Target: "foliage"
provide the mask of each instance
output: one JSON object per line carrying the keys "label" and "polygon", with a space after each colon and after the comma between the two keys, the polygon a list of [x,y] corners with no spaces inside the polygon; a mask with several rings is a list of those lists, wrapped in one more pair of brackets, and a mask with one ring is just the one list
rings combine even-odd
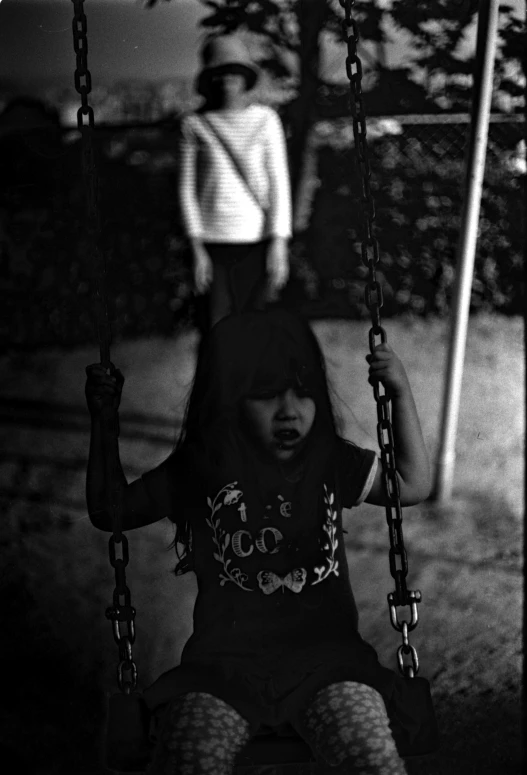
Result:
{"label": "foliage", "polygon": [[[477,20],[477,3],[465,4],[464,13],[460,13],[459,3],[454,3],[450,0],[439,0],[418,6],[411,0],[394,0],[390,15],[397,29],[411,33],[411,46],[417,53],[415,60],[419,81],[425,84],[426,91],[439,107],[453,111],[463,111],[470,108],[471,76],[474,66],[474,58],[462,59],[458,53],[469,25]],[[494,96],[496,107],[500,107],[500,92],[511,93],[511,72],[515,71],[516,85],[521,77],[521,51],[525,34],[525,24],[512,15],[514,8],[504,3],[500,8],[499,43],[495,65]]]}
{"label": "foliage", "polygon": [[[415,0],[356,0],[352,11],[360,34],[359,55],[363,64],[363,91],[367,92],[368,115],[470,111],[473,60],[461,57],[460,46],[477,13],[478,4],[469,0],[431,0],[416,4]],[[262,49],[259,62],[274,84],[286,82],[294,87],[291,100],[283,113],[289,139],[289,162],[295,210],[302,193],[311,129],[319,118],[349,114],[349,96],[341,84],[324,83],[321,74],[321,49],[323,32],[341,43],[344,39],[342,27],[343,11],[338,0],[201,0],[211,13],[200,23],[214,35],[237,31],[257,38]],[[498,53],[495,74],[494,102],[497,109],[517,109],[524,102],[521,90],[525,84],[524,23],[512,17],[512,8],[505,4],[500,7],[501,16],[500,35],[504,51]],[[408,41],[409,60],[395,67],[387,66],[383,50],[391,36],[387,31],[390,27],[398,33],[405,33]],[[372,57],[366,44],[372,44],[376,54]],[[147,0],[148,7],[156,6],[156,0]]]}
{"label": "foliage", "polygon": [[[194,314],[190,291],[190,274],[177,213],[173,168],[167,149],[173,141],[164,127],[154,130],[101,133],[98,150],[102,194],[103,246],[107,261],[113,331],[116,337],[172,333],[175,327],[190,323]],[[32,347],[45,344],[73,345],[94,341],[92,290],[94,286],[93,260],[82,238],[83,220],[79,146],[75,144],[59,155],[38,156],[49,168],[47,172],[27,158],[27,174],[20,189],[7,186],[0,202],[0,283],[5,301],[1,338],[4,344]],[[372,189],[375,196],[385,298],[384,314],[447,315],[450,308],[462,195],[462,159],[421,155],[402,134],[380,136],[372,140]],[[359,232],[357,192],[359,188],[349,142],[335,122],[327,122],[326,133],[314,152],[315,171],[308,185],[317,192],[311,204],[306,233],[297,235],[291,247],[293,278],[286,295],[286,304],[310,314],[361,318],[366,312],[362,301],[365,273],[357,246]],[[488,161],[483,198],[471,309],[516,314],[523,310],[522,261],[525,222],[521,189],[526,176],[504,175],[505,153],[503,144],[499,159]],[[9,145],[9,158],[16,156]]]}
{"label": "foliage", "polygon": [[[16,139],[16,154],[12,140],[4,139],[0,146],[0,169],[6,171],[6,160],[17,158],[17,170],[26,169],[24,179],[18,174],[12,179],[4,175],[6,186],[0,201],[0,283],[6,303],[0,335],[4,342],[21,346],[61,342],[65,345],[94,340],[92,291],[96,288],[93,258],[84,239],[80,148],[78,143],[63,148],[61,153],[50,154],[48,147],[40,146],[34,154],[21,137]],[[138,151],[133,132],[129,144],[121,137],[103,136],[96,145],[101,196],[102,246],[108,265],[108,283],[114,332],[167,333],[173,329],[174,317],[188,289],[178,224],[174,216],[175,207],[170,166],[160,175],[143,163],[152,156],[148,151]],[[165,149],[156,155],[164,159]]]}
{"label": "foliage", "polygon": [[[362,43],[377,43],[379,52],[393,36],[386,30],[393,29],[410,37],[408,47],[412,57],[404,66],[388,67],[382,61],[383,57],[373,57],[362,44],[359,54],[364,59],[365,71],[373,75],[373,89],[369,97],[370,108],[374,113],[417,112],[444,109],[460,112],[469,108],[473,60],[461,58],[459,51],[469,28],[477,19],[478,3],[472,0],[429,0],[425,3],[417,3],[413,0],[394,0],[390,3],[356,0],[353,12],[357,20]],[[343,41],[342,26],[343,12],[337,0],[227,0],[202,0],[210,12],[201,24],[212,33],[241,31],[257,37],[263,47],[260,65],[275,78],[297,79],[297,87],[301,89],[302,70],[298,66],[304,43],[301,28],[303,21],[319,26],[310,34],[319,36],[323,29],[336,41]],[[504,2],[500,7],[500,45],[496,62],[495,97],[498,107],[507,95],[515,98],[511,105],[519,107],[525,87],[525,22],[515,17],[511,6]],[[324,14],[309,18],[309,7],[313,5],[324,6]],[[145,0],[147,7],[153,7],[162,0]],[[318,79],[320,87],[324,85],[320,72],[314,74]]]}
{"label": "foliage", "polygon": [[[406,313],[421,315],[447,315],[451,306],[463,197],[463,160],[445,153],[422,155],[417,143],[413,143],[403,134],[379,137],[371,144],[373,173],[371,185],[376,207],[376,231],[381,251],[380,273],[384,287],[384,313],[388,315]],[[359,249],[361,236],[358,170],[348,148],[340,145],[334,131],[318,150],[318,186],[306,242],[306,259],[314,265],[323,283],[322,293],[335,286],[343,289],[356,317],[366,313],[363,303],[363,290],[367,272],[362,263]],[[523,256],[525,212],[522,190],[526,176],[504,175],[504,154],[498,159],[489,155],[485,174],[471,303],[471,310],[520,314],[523,308]]]}
{"label": "foliage", "polygon": [[501,27],[501,55],[497,59],[495,66],[495,90],[503,103],[504,109],[508,109],[509,103],[515,111],[524,111],[525,103],[525,95],[527,72],[527,49],[525,42],[527,31],[525,21],[508,15]]}

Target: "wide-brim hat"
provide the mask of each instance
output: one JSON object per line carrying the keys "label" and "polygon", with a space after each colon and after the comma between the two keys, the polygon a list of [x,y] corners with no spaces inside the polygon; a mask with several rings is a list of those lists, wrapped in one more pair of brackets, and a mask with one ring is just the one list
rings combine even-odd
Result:
{"label": "wide-brim hat", "polygon": [[259,77],[259,70],[253,61],[247,48],[241,39],[234,35],[216,36],[206,44],[202,51],[202,68],[198,76],[197,88],[200,93],[206,91],[211,75],[226,72],[235,72],[245,75],[248,91],[254,87]]}

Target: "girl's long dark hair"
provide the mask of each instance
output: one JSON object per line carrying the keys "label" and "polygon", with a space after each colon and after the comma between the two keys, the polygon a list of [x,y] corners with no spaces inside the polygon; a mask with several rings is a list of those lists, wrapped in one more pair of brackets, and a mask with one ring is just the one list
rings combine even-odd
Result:
{"label": "girl's long dark hair", "polygon": [[[308,390],[316,405],[315,420],[303,456],[303,474],[296,505],[303,513],[318,507],[323,482],[336,450],[338,435],[337,422],[331,402],[324,358],[320,345],[307,322],[285,310],[275,309],[230,316],[220,321],[201,341],[194,380],[185,413],[182,429],[173,454],[189,468],[191,476],[199,472],[206,481],[226,470],[235,471],[237,480],[258,486],[258,473],[254,463],[255,455],[248,454],[249,439],[243,427],[242,400],[257,388],[288,385],[299,385]],[[176,525],[175,547],[179,561],[175,569],[176,576],[193,570],[191,530],[188,509],[183,507],[174,517]],[[179,553],[178,544],[183,547],[183,554]]]}

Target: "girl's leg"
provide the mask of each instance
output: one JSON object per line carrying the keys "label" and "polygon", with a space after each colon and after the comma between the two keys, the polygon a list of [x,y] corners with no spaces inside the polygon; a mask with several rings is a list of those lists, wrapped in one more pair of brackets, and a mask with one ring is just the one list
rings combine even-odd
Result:
{"label": "girl's leg", "polygon": [[358,683],[346,681],[329,685],[318,692],[302,716],[303,736],[311,746],[325,773],[352,773],[356,775],[403,775],[407,771],[397,751],[389,726],[388,718],[382,696],[372,688]]}
{"label": "girl's leg", "polygon": [[210,326],[212,327],[220,320],[230,314],[233,310],[233,302],[229,266],[224,263],[214,262],[213,267],[213,280],[210,292]]}
{"label": "girl's leg", "polygon": [[155,749],[152,762],[147,771],[147,775],[229,775],[233,772],[236,755],[244,746],[249,738],[249,723],[229,705],[220,699],[206,693],[190,692],[179,697],[168,706],[158,743]]}
{"label": "girl's leg", "polygon": [[266,270],[265,272],[267,246],[266,242],[244,244],[207,244],[206,247],[213,263],[213,281],[209,296],[209,324],[211,328],[222,318],[232,313],[238,314],[253,309],[265,309]]}
{"label": "girl's leg", "polygon": [[235,312],[243,312],[253,310],[263,310],[267,306],[265,297],[267,284],[266,265],[266,256],[268,248],[266,241],[243,246],[238,255],[237,261],[231,270],[231,289]]}

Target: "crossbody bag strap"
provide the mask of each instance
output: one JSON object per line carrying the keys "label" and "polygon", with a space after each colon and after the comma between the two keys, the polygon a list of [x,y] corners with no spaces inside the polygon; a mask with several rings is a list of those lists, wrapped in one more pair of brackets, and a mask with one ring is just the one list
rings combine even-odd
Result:
{"label": "crossbody bag strap", "polygon": [[199,117],[215,137],[222,147],[229,158],[238,175],[245,185],[246,188],[255,202],[261,210],[265,213],[265,209],[262,205],[256,193],[252,187],[241,162],[225,139],[211,121],[202,114]]}

